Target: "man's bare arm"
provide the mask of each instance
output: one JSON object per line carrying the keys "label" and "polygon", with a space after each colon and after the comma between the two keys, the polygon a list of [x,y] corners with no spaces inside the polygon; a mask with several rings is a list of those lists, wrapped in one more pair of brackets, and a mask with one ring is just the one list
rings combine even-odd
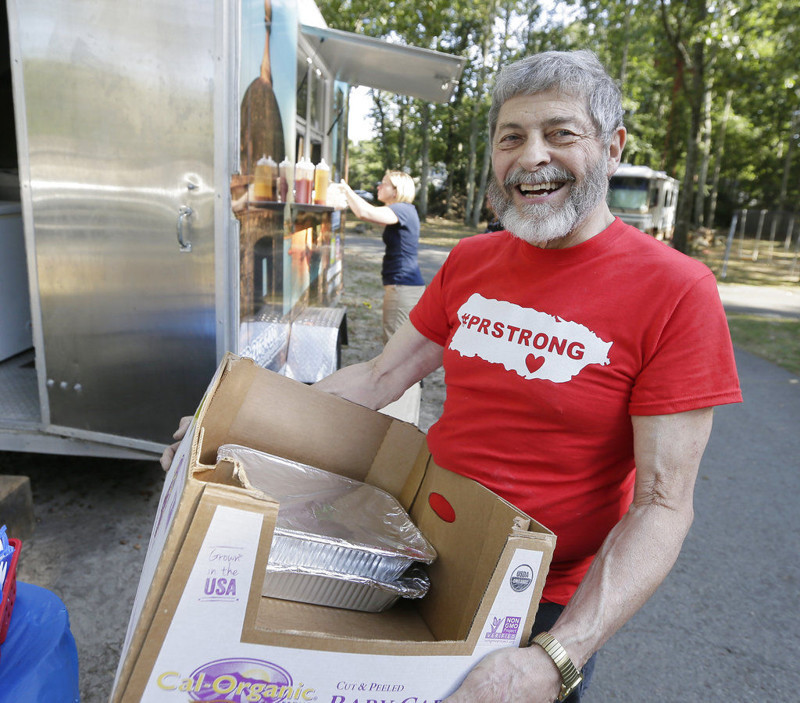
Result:
{"label": "man's bare arm", "polygon": [[669,415],[633,417],[635,458],[637,470],[634,499],[630,509],[609,535],[576,593],[552,632],[581,665],[644,604],[668,574],[675,562],[693,520],[693,492],[699,465],[711,431],[713,408]]}
{"label": "man's bare arm", "polygon": [[372,409],[380,409],[402,396],[405,390],[442,365],[443,347],[418,332],[410,322],[406,321],[390,339],[381,354],[367,362],[345,367],[315,384],[315,388],[337,395]]}

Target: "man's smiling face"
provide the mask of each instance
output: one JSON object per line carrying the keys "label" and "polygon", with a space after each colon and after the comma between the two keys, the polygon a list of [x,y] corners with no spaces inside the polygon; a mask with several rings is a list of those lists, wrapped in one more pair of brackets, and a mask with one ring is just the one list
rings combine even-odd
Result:
{"label": "man's smiling face", "polygon": [[609,177],[618,163],[624,132],[614,134],[610,150],[599,136],[582,99],[552,89],[537,94],[515,96],[501,106],[493,141],[493,161],[494,178],[488,192],[492,205],[506,228],[527,241],[538,246],[571,246],[597,233],[610,223],[605,201]]}

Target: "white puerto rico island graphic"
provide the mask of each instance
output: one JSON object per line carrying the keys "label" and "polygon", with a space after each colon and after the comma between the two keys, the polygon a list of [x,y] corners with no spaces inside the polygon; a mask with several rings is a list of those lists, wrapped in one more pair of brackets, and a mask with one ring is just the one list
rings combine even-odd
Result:
{"label": "white puerto rico island graphic", "polygon": [[450,343],[450,348],[467,357],[478,357],[488,362],[499,364],[527,379],[543,379],[558,383],[568,382],[590,364],[609,365],[608,353],[613,343],[604,341],[583,325],[508,302],[485,298],[479,294],[473,294],[459,309],[460,325]]}

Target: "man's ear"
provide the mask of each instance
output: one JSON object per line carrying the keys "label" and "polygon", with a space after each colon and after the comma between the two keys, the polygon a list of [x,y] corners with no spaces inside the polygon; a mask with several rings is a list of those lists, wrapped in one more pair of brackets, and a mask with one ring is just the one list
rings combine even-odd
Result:
{"label": "man's ear", "polygon": [[623,150],[626,142],[627,132],[625,127],[620,126],[612,136],[608,149],[607,162],[608,167],[607,174],[609,178],[614,174],[620,164]]}

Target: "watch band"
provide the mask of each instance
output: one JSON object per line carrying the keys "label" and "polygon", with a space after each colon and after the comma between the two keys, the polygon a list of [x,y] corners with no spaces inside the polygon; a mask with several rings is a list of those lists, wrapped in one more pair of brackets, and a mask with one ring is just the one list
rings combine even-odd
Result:
{"label": "watch band", "polygon": [[583,682],[583,675],[576,667],[563,647],[549,632],[542,632],[534,637],[532,641],[542,647],[551,658],[560,672],[562,682],[560,692],[557,701],[563,701]]}

